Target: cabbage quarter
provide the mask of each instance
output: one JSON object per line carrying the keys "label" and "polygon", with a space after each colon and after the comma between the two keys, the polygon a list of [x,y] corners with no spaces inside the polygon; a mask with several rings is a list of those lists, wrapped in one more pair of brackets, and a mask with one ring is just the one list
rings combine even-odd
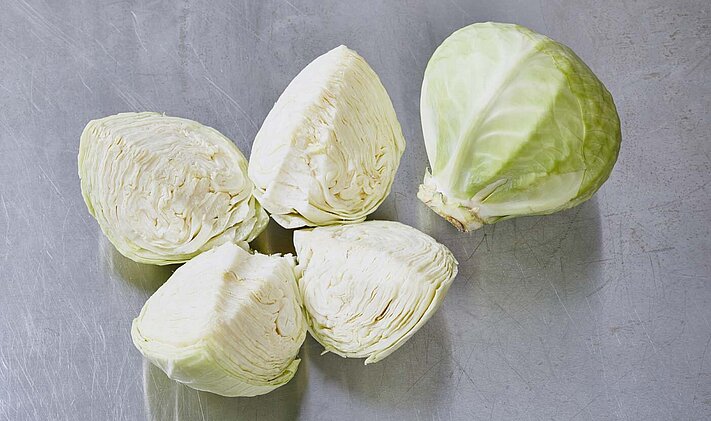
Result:
{"label": "cabbage quarter", "polygon": [[200,255],[183,265],[150,297],[133,323],[131,333],[135,345],[148,360],[160,368],[171,378],[195,389],[207,391],[225,396],[253,396],[266,393],[286,383],[294,376],[299,364],[297,353],[305,338],[306,328],[295,278],[293,256],[251,254],[229,242]]}
{"label": "cabbage quarter", "polygon": [[455,32],[436,49],[426,68],[421,94],[421,116],[424,139],[431,170],[426,173],[417,197],[460,230],[467,231],[505,219],[519,216],[547,214],[575,206],[590,198],[608,177],[617,158],[621,140],[620,124],[612,96],[588,67],[567,47],[521,26],[495,23],[483,23],[469,26]]}
{"label": "cabbage quarter", "polygon": [[252,241],[265,227],[269,218],[252,194],[253,185],[247,176],[247,161],[233,142],[216,130],[190,120],[150,112],[118,114],[89,122],[81,136],[78,163],[83,197],[91,214],[95,217],[104,233],[120,253],[137,262],[163,265],[184,262],[202,252],[225,242]]}
{"label": "cabbage quarter", "polygon": [[256,186],[255,195],[277,223],[286,228],[360,222],[377,208],[389,194],[405,145],[403,134],[388,94],[376,74],[361,56],[344,46],[340,46],[315,59],[293,79],[267,116],[254,141],[249,164],[249,174]]}
{"label": "cabbage quarter", "polygon": [[386,357],[405,343],[434,313],[442,302],[457,272],[457,262],[449,250],[429,236],[411,227],[392,221],[368,221],[360,224],[324,227],[295,231],[294,242],[298,257],[297,274],[309,330],[314,338],[328,351],[350,358],[366,358],[365,364],[374,363]]}

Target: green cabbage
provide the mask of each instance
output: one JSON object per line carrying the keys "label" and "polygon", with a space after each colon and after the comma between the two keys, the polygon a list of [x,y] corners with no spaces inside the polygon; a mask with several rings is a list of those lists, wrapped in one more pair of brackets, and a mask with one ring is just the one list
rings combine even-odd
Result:
{"label": "green cabbage", "polygon": [[442,302],[450,285],[457,273],[457,262],[449,250],[429,236],[409,226],[389,221],[367,221],[359,224],[324,227],[295,231],[294,242],[298,257],[297,275],[310,334],[329,351],[348,358],[366,358],[365,363],[374,363],[386,357],[405,343],[434,313]]}
{"label": "green cabbage", "polygon": [[296,76],[282,94],[266,118],[254,141],[249,164],[249,174],[256,187],[255,195],[277,223],[287,228],[361,222],[383,202],[389,192],[405,147],[405,141],[389,96],[376,74],[361,56],[344,46],[340,46],[315,59]]}
{"label": "green cabbage", "polygon": [[269,218],[252,194],[253,185],[247,176],[247,162],[235,144],[216,130],[190,120],[150,112],[118,114],[89,122],[81,135],[78,162],[82,193],[90,213],[96,218],[102,230],[120,253],[134,261],[159,265],[184,262],[202,252],[225,242],[252,241],[265,227]]}
{"label": "green cabbage", "polygon": [[427,172],[418,194],[420,199],[459,229],[466,231],[504,219],[525,215],[548,214],[577,205],[591,197],[608,177],[617,158],[621,139],[619,119],[611,95],[588,67],[567,47],[521,26],[495,23],[472,24],[455,32],[438,47],[426,68],[421,95],[421,115],[423,131],[431,172]]}
{"label": "green cabbage", "polygon": [[195,389],[208,391],[225,396],[253,396],[266,393],[286,383],[294,376],[299,364],[296,355],[305,338],[306,327],[295,277],[293,256],[251,254],[234,244],[226,243],[202,254],[183,265],[150,297],[133,323],[131,333],[134,344],[147,359],[160,368],[171,378]]}

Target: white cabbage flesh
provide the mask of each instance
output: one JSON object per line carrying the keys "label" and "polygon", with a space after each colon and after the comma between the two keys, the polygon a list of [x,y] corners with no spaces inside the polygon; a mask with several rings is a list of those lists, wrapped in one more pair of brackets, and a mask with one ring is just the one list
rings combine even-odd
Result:
{"label": "white cabbage flesh", "polygon": [[297,353],[305,338],[306,327],[294,273],[294,259],[290,256],[251,254],[234,244],[226,243],[196,257],[181,267],[150,297],[133,323],[131,333],[134,344],[147,359],[160,368],[171,378],[195,389],[207,391],[225,396],[253,396],[266,393],[288,382],[294,375],[299,364]]}
{"label": "white cabbage flesh", "polygon": [[547,214],[574,206],[590,198],[608,177],[617,158],[621,140],[620,125],[612,96],[588,67],[568,47],[516,24],[480,23],[456,31],[437,48],[427,65],[421,93],[421,121],[431,172],[426,173],[418,197],[435,211],[461,230],[466,231],[504,219],[526,215]]}
{"label": "white cabbage flesh", "polygon": [[266,118],[254,141],[249,164],[249,174],[256,187],[255,195],[277,223],[287,228],[361,222],[383,202],[389,192],[405,147],[404,137],[388,94],[376,74],[361,56],[344,46],[340,46],[315,59],[296,76],[282,94]]}
{"label": "white cabbage flesh", "polygon": [[368,221],[360,224],[324,227],[294,232],[294,243],[298,257],[297,275],[310,333],[325,349],[344,357],[366,358],[365,363],[373,363],[383,359],[405,343],[437,310],[457,272],[457,262],[449,250],[429,236],[409,226],[389,221]]}
{"label": "white cabbage flesh", "polygon": [[81,135],[78,163],[83,196],[90,212],[97,220],[102,230],[121,254],[139,263],[167,264],[184,262],[202,252],[225,242],[252,241],[265,227],[269,218],[253,196],[253,185],[247,175],[247,161],[232,141],[214,129],[190,120],[150,112],[118,114],[89,122]]}

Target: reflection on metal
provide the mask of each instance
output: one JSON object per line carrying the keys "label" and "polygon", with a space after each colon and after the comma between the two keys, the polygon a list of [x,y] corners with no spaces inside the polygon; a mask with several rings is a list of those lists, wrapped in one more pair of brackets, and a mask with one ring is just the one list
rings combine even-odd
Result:
{"label": "reflection on metal", "polygon": [[144,264],[135,262],[120,254],[108,240],[104,236],[100,236],[98,241],[99,245],[100,266],[102,267],[104,273],[110,274],[126,282],[136,288],[151,294],[161,286],[172,274],[180,265],[171,265],[161,266]]}
{"label": "reflection on metal", "polygon": [[295,252],[292,239],[293,237],[292,230],[288,230],[283,228],[278,224],[271,219],[266,229],[250,244],[250,247],[264,254],[271,254],[278,253],[285,254],[289,253],[295,256]]}
{"label": "reflection on metal", "polygon": [[168,378],[165,373],[155,366],[144,360],[143,365],[143,381],[145,408],[147,418],[152,421],[181,420],[234,420],[260,418],[272,420],[291,420],[297,417],[299,412],[298,407],[304,388],[305,375],[298,372],[288,384],[268,394],[251,398],[229,398],[202,391],[195,390]]}

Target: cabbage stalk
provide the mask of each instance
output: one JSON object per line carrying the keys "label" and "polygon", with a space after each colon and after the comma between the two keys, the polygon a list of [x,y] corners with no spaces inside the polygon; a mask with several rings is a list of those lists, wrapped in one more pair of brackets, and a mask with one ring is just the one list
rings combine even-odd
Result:
{"label": "cabbage stalk", "polygon": [[252,241],[265,227],[269,218],[253,195],[253,185],[247,175],[247,161],[232,141],[214,129],[190,120],[150,112],[117,114],[89,122],[81,135],[78,162],[82,193],[87,206],[105,234],[121,254],[137,262],[161,265],[184,262],[202,252],[225,242]]}
{"label": "cabbage stalk", "polygon": [[548,214],[578,205],[592,196],[609,176],[617,157],[621,140],[620,124],[612,96],[587,65],[569,48],[549,38],[517,25],[494,23],[482,23],[468,26],[455,32],[436,49],[426,68],[421,94],[421,117],[424,139],[431,170],[426,173],[418,194],[421,200],[459,229],[467,231],[502,220],[519,216]]}
{"label": "cabbage stalk", "polygon": [[286,228],[361,222],[381,204],[389,193],[405,146],[405,141],[390,98],[377,75],[359,54],[341,45],[317,58],[303,69],[290,83],[267,116],[254,141],[249,162],[249,174],[256,187],[255,194],[274,220]]}
{"label": "cabbage stalk", "polygon": [[359,224],[323,227],[296,231],[293,237],[298,257],[297,276],[310,333],[326,350],[347,358],[366,358],[365,364],[374,363],[383,359],[404,344],[437,310],[457,273],[457,262],[449,250],[429,236],[404,224],[388,221],[369,221]]}
{"label": "cabbage stalk", "polygon": [[192,388],[227,396],[253,396],[266,393],[286,383],[294,376],[299,364],[297,353],[305,338],[306,327],[294,273],[295,262],[292,256],[251,254],[234,244],[226,243],[194,258],[181,267],[150,297],[133,323],[131,333],[134,344],[147,359],[161,369],[171,378]]}

